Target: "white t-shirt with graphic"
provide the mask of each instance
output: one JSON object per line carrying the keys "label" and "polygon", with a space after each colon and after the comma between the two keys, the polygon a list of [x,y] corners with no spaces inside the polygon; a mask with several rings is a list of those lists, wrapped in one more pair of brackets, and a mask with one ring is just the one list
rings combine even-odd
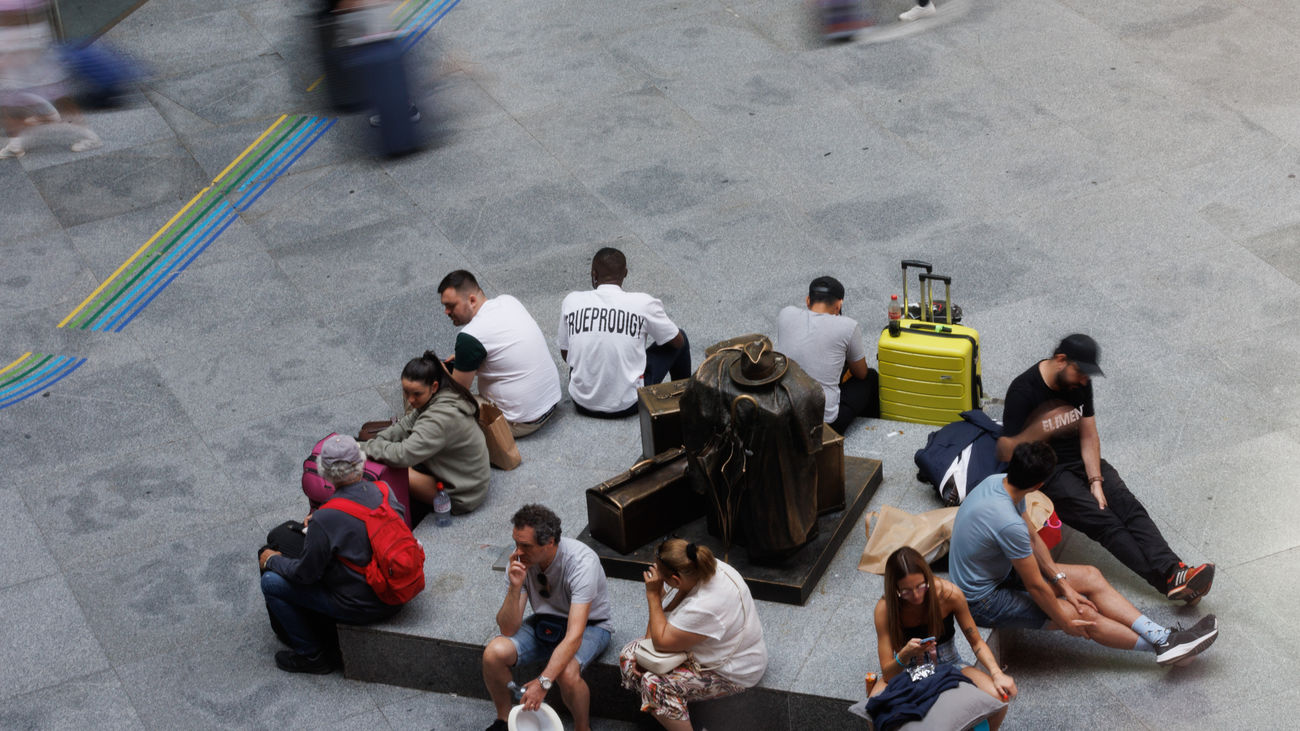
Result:
{"label": "white t-shirt with graphic", "polygon": [[[699,664],[746,688],[755,686],[765,673],[768,659],[762,628],[749,588],[736,570],[722,561],[717,561],[717,572],[707,581],[696,585],[679,606],[666,615],[668,623],[680,630],[706,636],[705,640],[689,649]],[[668,589],[663,598],[665,608],[678,593],[675,589]]]}
{"label": "white t-shirt with graphic", "polygon": [[462,333],[475,339],[481,344],[486,357],[477,366],[478,391],[484,397],[495,403],[509,423],[536,421],[561,400],[559,374],[540,328],[521,303],[511,295],[501,295],[486,301],[468,324],[464,326]]}
{"label": "white t-shirt with graphic", "polygon": [[568,391],[574,402],[590,410],[612,413],[627,409],[637,402],[637,388],[643,385],[646,357],[645,349],[650,343],[663,344],[673,339],[680,330],[668,317],[660,300],[644,293],[626,292],[616,284],[602,284],[593,290],[569,293],[563,301],[557,336],[558,349],[567,351],[567,362],[572,370]]}

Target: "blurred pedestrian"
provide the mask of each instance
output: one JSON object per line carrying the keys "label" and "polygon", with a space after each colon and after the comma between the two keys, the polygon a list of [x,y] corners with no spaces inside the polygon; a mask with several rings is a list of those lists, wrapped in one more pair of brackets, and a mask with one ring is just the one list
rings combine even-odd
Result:
{"label": "blurred pedestrian", "polygon": [[0,151],[0,158],[22,156],[25,152],[25,139],[33,128],[61,124],[74,131],[79,136],[70,149],[78,152],[93,149],[102,145],[100,138],[82,123],[80,112],[70,95],[66,72],[59,59],[49,18],[49,8],[46,0],[0,0],[0,118],[9,141]]}

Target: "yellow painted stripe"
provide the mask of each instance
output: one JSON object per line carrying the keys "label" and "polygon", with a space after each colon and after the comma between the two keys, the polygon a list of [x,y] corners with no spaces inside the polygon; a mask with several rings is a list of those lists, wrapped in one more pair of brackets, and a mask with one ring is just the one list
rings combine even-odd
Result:
{"label": "yellow painted stripe", "polygon": [[88,296],[83,302],[60,322],[57,327],[62,328],[90,303],[118,276],[156,241],[163,233],[186,213],[203,195],[211,189],[210,186],[204,188],[165,224],[129,258]]}
{"label": "yellow painted stripe", "polygon": [[213,186],[220,182],[222,178],[240,162],[255,148],[278,126],[287,118],[288,114],[283,114],[274,122],[249,146],[217,176],[213,181]]}
{"label": "yellow painted stripe", "polygon": [[[101,293],[104,289],[142,254],[165,232],[211,189],[211,184],[200,191],[129,258],[103,282],[75,309],[56,326],[60,328],[65,326]],[[273,131],[288,115],[282,115],[213,180],[213,185],[218,182]]]}
{"label": "yellow painted stripe", "polygon": [[311,92],[315,91],[318,86],[323,82],[325,77],[322,75],[315,80],[306,90],[307,92]]}
{"label": "yellow painted stripe", "polygon": [[410,3],[410,0],[405,0],[394,9],[390,15],[390,17],[396,17],[400,12],[404,8]]}
{"label": "yellow painted stripe", "polygon": [[0,370],[0,375],[14,368],[32,355],[32,352],[27,352],[21,356],[16,360],[7,366]]}

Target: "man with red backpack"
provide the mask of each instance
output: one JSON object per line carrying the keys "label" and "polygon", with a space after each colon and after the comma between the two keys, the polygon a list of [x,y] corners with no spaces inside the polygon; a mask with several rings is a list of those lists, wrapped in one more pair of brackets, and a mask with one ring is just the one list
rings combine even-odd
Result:
{"label": "man with red backpack", "polygon": [[318,463],[320,474],[335,487],[335,494],[309,518],[301,555],[292,558],[268,547],[260,552],[261,586],[270,615],[291,649],[275,653],[276,665],[283,671],[328,674],[339,667],[333,623],[365,624],[389,618],[424,587],[423,551],[404,522],[401,504],[390,494],[386,484],[363,481],[364,458],[354,438],[335,434],[323,443]]}

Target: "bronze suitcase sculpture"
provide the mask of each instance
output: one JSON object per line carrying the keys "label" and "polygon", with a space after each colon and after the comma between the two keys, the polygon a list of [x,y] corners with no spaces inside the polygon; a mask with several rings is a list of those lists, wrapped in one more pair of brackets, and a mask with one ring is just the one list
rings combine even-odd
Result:
{"label": "bronze suitcase sculpture", "polygon": [[687,464],[684,448],[678,447],[636,464],[628,471],[587,490],[588,523],[592,536],[619,552],[626,554],[663,537],[687,523],[700,517],[704,511],[701,497],[693,492],[685,475]]}
{"label": "bronze suitcase sculpture", "polygon": [[689,379],[681,379],[638,388],[638,405],[643,452],[642,457],[649,460],[664,451],[680,447],[684,444],[679,404]]}
{"label": "bronze suitcase sculpture", "polygon": [[823,422],[822,429],[822,447],[817,457],[818,471],[818,514],[823,515],[845,509],[846,504],[845,489],[844,438]]}

